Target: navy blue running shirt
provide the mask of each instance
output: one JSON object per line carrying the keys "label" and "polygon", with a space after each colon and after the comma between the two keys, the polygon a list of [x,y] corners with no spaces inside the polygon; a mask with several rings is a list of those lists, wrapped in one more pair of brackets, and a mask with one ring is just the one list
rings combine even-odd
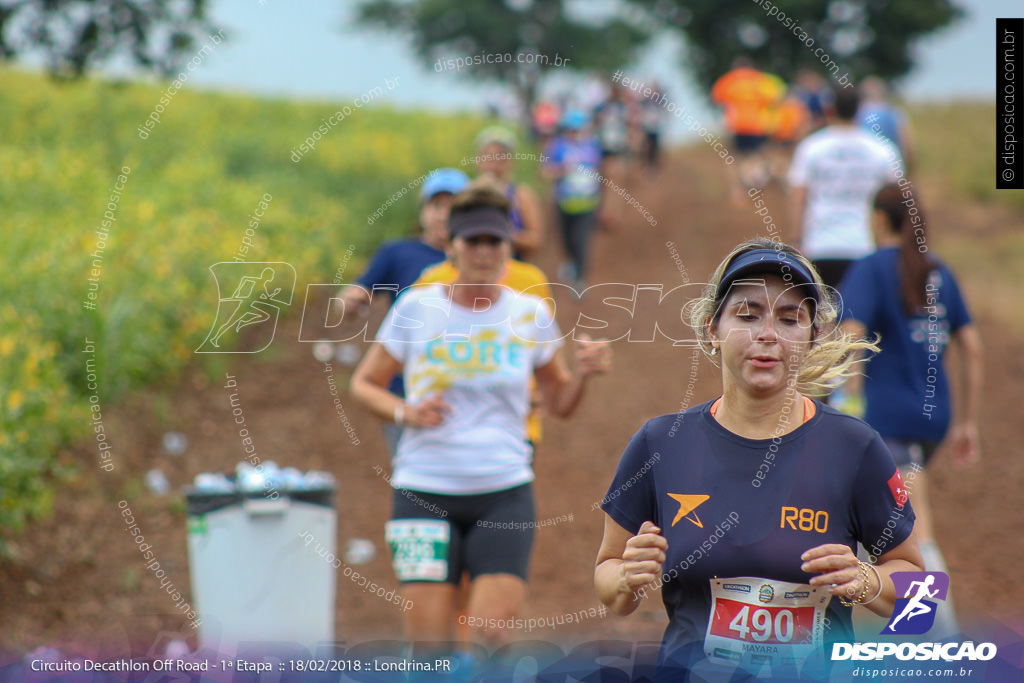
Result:
{"label": "navy blue running shirt", "polygon": [[940,262],[930,275],[926,289],[926,307],[913,316],[905,314],[899,291],[899,248],[884,248],[851,265],[840,285],[843,305],[842,318],[859,320],[871,332],[879,332],[881,352],[871,357],[864,369],[865,420],[884,437],[920,441],[941,441],[945,436],[951,420],[950,390],[943,361],[943,356],[952,335],[972,321],[953,273]]}
{"label": "navy blue running shirt", "polygon": [[[677,414],[662,415],[647,422],[629,441],[601,508],[622,527],[635,534],[646,519],[654,522],[668,541],[662,591],[669,618],[661,655],[705,639],[711,603],[709,579],[750,576],[806,584],[814,575],[800,570],[802,552],[824,543],[842,543],[856,551],[857,540],[876,555],[887,553],[902,543],[912,532],[914,515],[893,459],[878,434],[863,422],[815,401],[815,417],[776,440],[747,440],[723,428],[710,413],[711,401]],[[833,597],[826,612],[825,641],[853,640],[850,610]]]}
{"label": "navy blue running shirt", "polygon": [[[398,295],[417,281],[424,270],[445,260],[446,253],[418,239],[404,239],[386,243],[380,247],[374,256],[366,272],[354,282],[372,294],[374,286],[394,287],[386,290],[393,304]],[[401,397],[405,396],[404,382],[401,374],[397,374],[389,385],[389,390]]]}
{"label": "navy blue running shirt", "polygon": [[367,270],[356,282],[370,292],[377,285],[392,285],[396,288],[388,293],[393,303],[398,294],[415,283],[425,269],[445,260],[446,253],[429,245],[418,239],[405,239],[384,244],[376,253]]}

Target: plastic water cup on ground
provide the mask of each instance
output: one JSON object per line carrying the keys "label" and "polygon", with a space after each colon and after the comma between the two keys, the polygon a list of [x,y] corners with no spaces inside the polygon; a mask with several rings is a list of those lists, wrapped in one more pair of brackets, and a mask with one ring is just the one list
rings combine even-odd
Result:
{"label": "plastic water cup on ground", "polygon": [[280,471],[280,476],[283,488],[287,490],[301,490],[304,486],[305,481],[303,473],[295,467],[287,467]]}
{"label": "plastic water cup on ground", "polygon": [[329,342],[316,342],[312,348],[312,352],[315,359],[320,362],[325,363],[330,360],[334,353],[333,345]]}
{"label": "plastic water cup on ground", "polygon": [[165,474],[160,469],[150,469],[145,476],[145,482],[150,491],[159,495],[165,495],[171,491],[171,485]]}
{"label": "plastic water cup on ground", "polygon": [[313,470],[305,473],[305,482],[306,488],[326,488],[335,486],[335,478],[331,473],[323,471]]}
{"label": "plastic water cup on ground", "polygon": [[342,343],[338,345],[335,356],[341,365],[352,366],[357,365],[362,356],[362,350],[359,345],[352,343]]}
{"label": "plastic water cup on ground", "polygon": [[346,562],[351,565],[363,565],[369,563],[375,557],[375,545],[371,540],[362,538],[353,538],[348,541],[346,548],[344,557]]}
{"label": "plastic water cup on ground", "polygon": [[188,439],[186,435],[179,431],[167,432],[163,437],[162,444],[168,454],[178,456],[186,451],[188,444]]}
{"label": "plastic water cup on ground", "polygon": [[255,467],[245,461],[241,461],[236,467],[236,485],[239,490],[245,492],[251,492],[263,490],[265,481],[264,475],[262,471],[257,471]]}
{"label": "plastic water cup on ground", "polygon": [[195,488],[203,492],[210,493],[229,493],[233,491],[235,487],[233,483],[223,474],[219,473],[198,473],[194,479],[194,484]]}

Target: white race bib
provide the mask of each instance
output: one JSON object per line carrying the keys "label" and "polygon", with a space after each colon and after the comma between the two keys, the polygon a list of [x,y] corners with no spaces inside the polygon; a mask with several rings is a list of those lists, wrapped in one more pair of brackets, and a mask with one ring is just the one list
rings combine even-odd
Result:
{"label": "white race bib", "polygon": [[450,527],[448,521],[438,520],[411,519],[413,520],[392,520],[385,524],[386,538],[392,550],[394,572],[399,581],[446,581],[448,574],[448,562],[450,542]]}
{"label": "white race bib", "polygon": [[567,173],[564,179],[564,193],[566,197],[579,198],[588,198],[599,194],[600,181],[595,177],[596,171],[588,172],[581,170],[577,167]]}
{"label": "white race bib", "polygon": [[704,647],[707,658],[737,665],[756,671],[765,665],[773,666],[799,663],[823,647],[825,612],[831,598],[828,585],[813,587],[809,584],[791,583],[753,577],[711,579],[711,611]]}

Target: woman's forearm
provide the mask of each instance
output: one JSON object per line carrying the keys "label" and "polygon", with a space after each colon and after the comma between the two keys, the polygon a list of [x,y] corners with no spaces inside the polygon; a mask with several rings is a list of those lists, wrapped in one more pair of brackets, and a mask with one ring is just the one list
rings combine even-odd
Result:
{"label": "woman's forearm", "polygon": [[570,379],[561,386],[552,403],[548,408],[551,413],[559,417],[568,417],[573,413],[583,397],[587,377],[576,372]]}
{"label": "woman's forearm", "polygon": [[976,424],[980,416],[980,406],[982,391],[983,363],[983,356],[980,338],[973,326],[961,345],[961,390],[960,413],[962,417],[962,421]]}
{"label": "woman's forearm", "polygon": [[874,572],[868,570],[869,580],[869,585],[867,594],[868,598],[878,593],[878,597],[864,607],[879,616],[889,618],[893,611],[896,599],[903,596],[896,595],[894,584],[891,578],[891,573],[904,571],[915,572],[923,571],[923,569],[906,560],[895,559],[876,565],[872,565],[877,571],[882,587],[879,593]]}
{"label": "woman's forearm", "polygon": [[353,378],[350,388],[351,393],[358,403],[368,410],[375,416],[385,421],[400,422],[401,413],[404,409],[404,401],[392,392],[369,381],[358,377]]}
{"label": "woman's forearm", "polygon": [[595,567],[595,588],[601,602],[613,613],[620,616],[628,615],[635,611],[641,599],[637,592],[627,592],[622,589],[622,579],[620,569],[623,559],[609,558]]}

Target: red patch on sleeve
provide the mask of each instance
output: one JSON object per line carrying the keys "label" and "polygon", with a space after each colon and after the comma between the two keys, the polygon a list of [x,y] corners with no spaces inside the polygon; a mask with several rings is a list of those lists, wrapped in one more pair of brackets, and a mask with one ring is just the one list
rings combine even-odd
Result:
{"label": "red patch on sleeve", "polygon": [[908,502],[908,494],[898,470],[897,470],[887,482],[895,501],[899,507],[903,507]]}

